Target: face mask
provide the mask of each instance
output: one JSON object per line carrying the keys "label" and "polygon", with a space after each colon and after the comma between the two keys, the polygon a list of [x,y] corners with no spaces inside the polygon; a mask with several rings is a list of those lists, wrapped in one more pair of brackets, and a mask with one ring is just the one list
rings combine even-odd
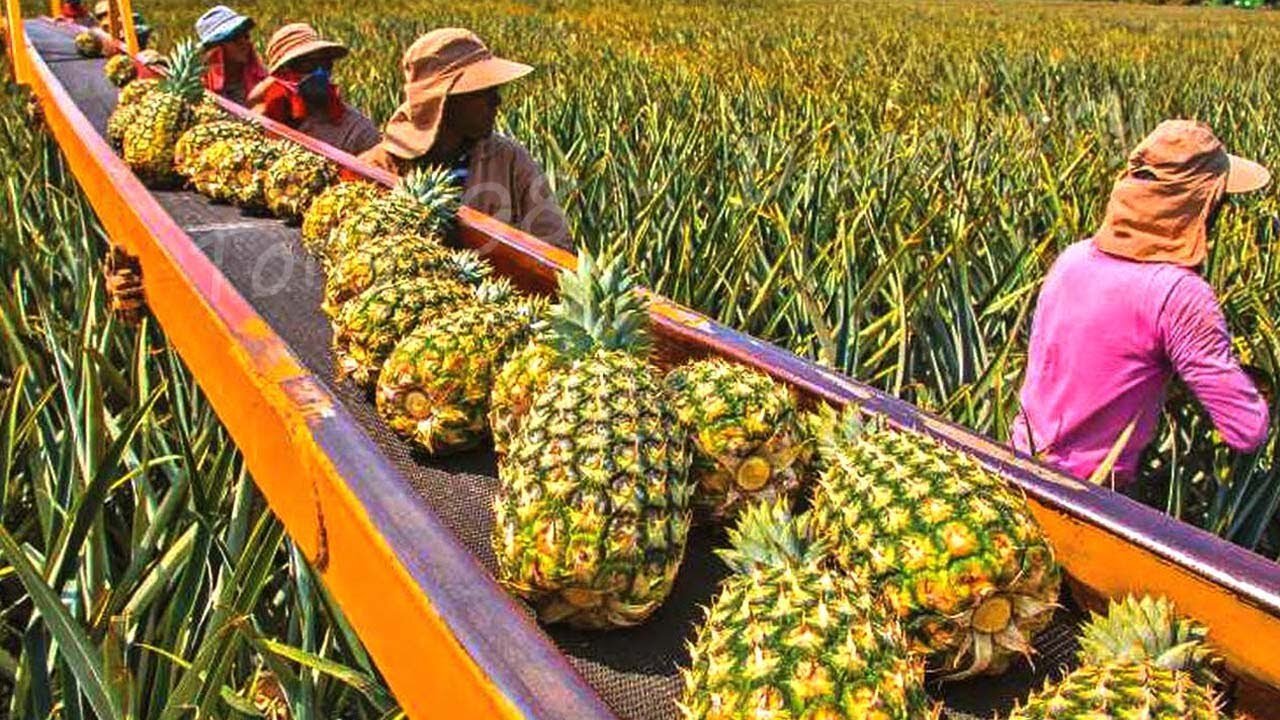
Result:
{"label": "face mask", "polygon": [[298,91],[307,100],[316,101],[328,98],[330,83],[330,73],[326,68],[320,67],[303,77],[298,84]]}

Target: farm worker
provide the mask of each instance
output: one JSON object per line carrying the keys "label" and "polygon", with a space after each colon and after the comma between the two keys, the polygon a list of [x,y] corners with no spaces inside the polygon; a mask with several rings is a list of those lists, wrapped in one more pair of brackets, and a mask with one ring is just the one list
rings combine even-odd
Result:
{"label": "farm worker", "polygon": [[1176,372],[1204,406],[1225,443],[1239,452],[1254,451],[1265,442],[1269,424],[1267,404],[1234,355],[1225,319],[1214,292],[1198,271],[1206,257],[1208,236],[1227,194],[1255,191],[1269,183],[1270,172],[1256,163],[1229,155],[1208,126],[1190,120],[1165,120],[1129,154],[1127,170],[1114,185],[1103,223],[1093,237],[1068,247],[1054,263],[1041,290],[1033,320],[1026,377],[1020,394],[1022,409],[1013,429],[1013,444],[1081,478],[1091,478],[1121,437],[1129,433],[1109,476],[1118,489],[1130,489],[1143,449],[1154,437],[1167,383]]}
{"label": "farm worker", "polygon": [[195,23],[196,33],[204,51],[207,68],[203,81],[207,89],[238,104],[245,105],[248,93],[268,74],[254,50],[251,34],[255,22],[251,18],[237,13],[223,4],[209,8]]}
{"label": "farm worker", "polygon": [[82,0],[63,0],[60,5],[58,20],[86,26],[94,26],[96,23],[85,7]]}
{"label": "farm worker", "polygon": [[398,175],[418,166],[450,167],[464,190],[463,203],[561,248],[572,249],[565,218],[541,169],[522,145],[510,138],[492,132],[500,100],[499,87],[533,71],[530,66],[495,57],[478,36],[463,28],[437,29],[418,38],[405,53],[402,63],[405,79],[405,99],[387,123],[381,143],[361,157],[372,164]]}
{"label": "farm worker", "polygon": [[[151,29],[139,12],[133,11],[133,17],[134,27],[140,50],[146,48],[151,34]],[[95,20],[101,28],[109,33],[109,0],[100,0],[94,6],[93,15]],[[119,40],[123,41],[123,33]]]}
{"label": "farm worker", "polygon": [[322,39],[309,24],[295,23],[280,28],[269,41],[266,52],[269,75],[250,92],[249,103],[254,110],[348,153],[357,154],[375,146],[381,140],[377,127],[368,117],[345,103],[331,77],[334,62],[348,54],[347,48],[340,43]]}

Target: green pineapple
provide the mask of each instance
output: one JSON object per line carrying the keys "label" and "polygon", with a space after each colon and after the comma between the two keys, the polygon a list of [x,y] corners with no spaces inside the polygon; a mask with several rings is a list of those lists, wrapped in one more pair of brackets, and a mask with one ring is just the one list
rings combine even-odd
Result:
{"label": "green pineapple", "polygon": [[[546,340],[567,361],[536,394],[499,464],[500,489],[495,500],[494,552],[498,560],[498,579],[511,591],[531,603],[543,623],[563,622],[586,629],[640,624],[666,600],[683,557],[690,522],[687,438],[676,426],[656,369],[647,360],[649,342],[643,304],[637,304],[640,316],[611,323],[596,322],[621,303],[630,305],[634,282],[617,260],[599,266],[584,252],[574,280],[561,276],[562,296]],[[577,297],[563,294],[568,287],[590,290]]]}
{"label": "green pineapple", "polygon": [[1057,600],[1061,577],[1051,549],[1022,496],[971,458],[920,434],[891,428],[875,420],[864,424],[854,408],[840,415],[826,406],[822,412],[807,417],[817,439],[823,471],[813,495],[814,521],[829,541],[841,566],[867,587],[877,588],[902,620],[915,651],[926,655],[952,679],[1004,672],[1013,656],[1031,654],[1031,639],[1049,624]]}
{"label": "green pineapple", "polygon": [[477,285],[492,272],[489,264],[472,251],[461,250],[455,251],[446,250],[436,239],[412,235],[394,235],[377,239],[367,246],[355,249],[329,268],[323,308],[332,318],[346,300],[373,286],[407,277],[433,273],[441,273],[468,284]]}
{"label": "green pineapple", "polygon": [[305,212],[301,228],[302,240],[305,248],[314,255],[324,258],[328,256],[331,236],[341,222],[352,215],[356,210],[374,199],[387,193],[385,189],[373,183],[361,181],[341,182],[326,189],[314,200]]}
{"label": "green pineapple", "polygon": [[1056,683],[1049,683],[1012,712],[1010,720],[1065,720],[1113,718],[1120,720],[1207,720],[1222,718],[1215,668],[1219,660],[1204,644],[1207,630],[1175,615],[1172,604],[1165,599],[1127,597],[1123,602],[1112,602],[1105,617],[1094,614],[1083,630],[1079,658],[1081,665]]}
{"label": "green pineapple", "polygon": [[174,168],[181,175],[190,179],[199,171],[207,172],[208,168],[199,165],[198,161],[202,153],[218,140],[245,140],[262,138],[260,131],[252,125],[240,121],[224,120],[214,122],[197,124],[182,134],[175,146],[174,153]]}
{"label": "green pineapple", "polygon": [[202,100],[204,91],[201,78],[204,70],[199,49],[192,41],[184,41],[175,51],[171,59],[169,76],[162,80],[158,88],[142,99],[134,122],[126,129],[124,139],[124,160],[146,184],[153,186],[169,186],[177,184],[181,178],[173,168],[173,157],[176,144],[181,135],[196,122],[195,108]]}
{"label": "green pineapple", "polygon": [[694,361],[674,369],[666,378],[679,422],[691,435],[694,453],[691,474],[697,485],[694,504],[715,522],[731,518],[746,504],[754,500],[793,496],[799,489],[809,449],[803,439],[795,399],[788,387],[757,371],[716,358]]}
{"label": "green pineapple", "polygon": [[439,275],[427,275],[388,282],[368,289],[343,304],[333,321],[333,346],[338,378],[349,378],[359,386],[370,386],[375,382],[385,359],[399,340],[416,327],[464,305],[474,297],[474,290],[455,279]]}
{"label": "green pineapple", "polygon": [[265,176],[265,197],[268,210],[277,217],[293,222],[300,221],[312,201],[326,189],[338,181],[338,168],[325,158],[294,145],[269,167]]}
{"label": "green pineapple", "polygon": [[493,434],[495,450],[500,457],[506,455],[511,440],[531,406],[535,395],[544,389],[553,372],[568,365],[567,359],[551,346],[542,335],[543,327],[535,328],[535,336],[522,347],[513,352],[495,376],[490,399],[490,423]]}
{"label": "green pineapple", "polygon": [[328,262],[336,262],[351,250],[367,245],[377,237],[395,234],[413,234],[431,237],[442,237],[453,223],[460,203],[461,193],[449,171],[444,169],[422,169],[409,172],[391,192],[380,196],[354,210],[351,215],[338,225],[325,249]]}
{"label": "green pineapple", "polygon": [[116,87],[122,88],[137,78],[137,70],[133,60],[129,55],[121,53],[109,58],[104,65],[104,76]]}
{"label": "green pineapple", "polygon": [[475,290],[475,298],[454,311],[434,319],[414,329],[398,343],[387,358],[378,379],[377,408],[390,427],[430,453],[442,454],[474,447],[487,433],[486,417],[492,375],[505,355],[527,337],[531,327],[545,311],[544,301],[519,297],[506,279],[488,280]]}
{"label": "green pineapple", "polygon": [[924,692],[924,662],[908,652],[901,624],[852,579],[825,566],[829,548],[815,535],[808,515],[791,516],[785,501],[751,504],[741,512],[737,528],[729,531],[731,548],[717,551],[735,573],[724,581],[691,646],[689,668],[682,671],[685,686],[679,707],[685,720],[744,718],[879,718],[885,720],[913,720],[939,717],[939,712]]}

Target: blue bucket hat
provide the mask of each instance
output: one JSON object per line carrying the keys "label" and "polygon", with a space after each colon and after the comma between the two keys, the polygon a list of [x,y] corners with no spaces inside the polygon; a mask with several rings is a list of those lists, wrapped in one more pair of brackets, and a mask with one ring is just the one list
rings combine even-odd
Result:
{"label": "blue bucket hat", "polygon": [[250,17],[242,15],[223,5],[217,5],[205,12],[195,23],[195,29],[202,46],[206,49],[229,39],[241,32],[253,28],[254,22]]}

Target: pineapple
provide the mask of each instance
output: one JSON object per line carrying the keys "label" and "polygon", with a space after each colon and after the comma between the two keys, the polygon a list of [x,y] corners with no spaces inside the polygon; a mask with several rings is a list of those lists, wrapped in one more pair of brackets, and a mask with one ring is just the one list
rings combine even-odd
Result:
{"label": "pineapple", "polygon": [[197,125],[231,120],[234,118],[220,106],[212,96],[206,95],[193,109],[193,124]]}
{"label": "pineapple", "polygon": [[193,42],[187,41],[178,46],[172,57],[169,76],[163,80],[156,90],[142,99],[136,120],[124,133],[124,160],[144,182],[154,186],[167,186],[176,184],[180,179],[173,167],[174,148],[179,138],[196,120],[194,109],[203,97],[201,53]]}
{"label": "pineapple", "polygon": [[1204,645],[1206,629],[1176,616],[1168,600],[1130,597],[1119,603],[1113,601],[1105,618],[1095,614],[1083,629],[1079,659],[1082,665],[1055,684],[1049,683],[1010,715],[1011,720],[1031,720],[1091,718],[1117,718],[1121,720],[1208,720],[1226,717],[1221,713],[1214,667],[1219,661]]}
{"label": "pineapple", "polygon": [[215,200],[233,203],[247,210],[256,211],[265,209],[265,187],[266,171],[284,151],[284,144],[277,141],[269,140],[231,138],[215,141],[197,158],[191,179],[193,184],[202,193]]}
{"label": "pineapple", "polygon": [[799,489],[808,446],[803,442],[795,399],[788,388],[759,372],[718,359],[704,359],[676,368],[665,378],[679,422],[690,434],[693,444],[692,478],[697,484],[694,505],[715,521],[729,519],[749,501],[763,498],[792,497]]}
{"label": "pineapple", "polygon": [[475,298],[455,310],[419,326],[398,342],[387,358],[378,378],[376,402],[378,410],[391,428],[434,455],[472,448],[486,435],[489,388],[493,372],[510,349],[526,338],[532,325],[544,313],[544,301],[519,297],[506,279],[488,280],[475,290]]}
{"label": "pineapple", "polygon": [[519,428],[519,424],[531,407],[534,396],[544,389],[553,372],[564,368],[568,364],[567,359],[551,346],[541,335],[542,328],[535,328],[535,337],[513,353],[503,365],[495,377],[491,392],[490,405],[490,423],[493,435],[495,450],[500,457],[507,453],[511,439]]}
{"label": "pineapple", "polygon": [[316,197],[337,181],[338,173],[337,167],[325,158],[299,147],[292,147],[267,170],[265,192],[267,208],[274,216],[293,222],[298,222]]}
{"label": "pineapple", "polygon": [[379,236],[408,233],[432,237],[442,237],[455,219],[461,195],[450,171],[443,169],[424,169],[413,171],[403,178],[394,190],[359,207],[334,230],[326,249],[326,257],[329,262],[335,262],[351,250],[367,245],[370,241]]}
{"label": "pineapple", "polygon": [[161,80],[153,78],[145,78],[129,83],[120,90],[117,101],[117,108],[132,105],[138,103],[153,92],[159,90],[161,86]]}
{"label": "pineapple", "polygon": [[741,512],[737,528],[729,532],[731,548],[717,551],[734,572],[722,585],[690,647],[690,667],[682,672],[685,686],[679,707],[685,720],[720,718],[881,718],[885,720],[913,720],[939,717],[939,710],[924,693],[924,661],[908,653],[906,639],[898,620],[849,577],[825,567],[828,548],[814,533],[809,516],[792,517],[784,500],[750,505]]}
{"label": "pineapple", "polygon": [[132,58],[126,54],[118,54],[107,60],[104,66],[104,76],[116,87],[123,88],[137,77],[137,70]]}
{"label": "pineapple", "polygon": [[1062,579],[1052,551],[1022,497],[972,459],[918,433],[893,429],[871,420],[864,425],[852,407],[840,415],[825,405],[823,411],[806,418],[817,439],[823,471],[813,496],[814,521],[828,539],[839,564],[865,586],[878,589],[902,620],[915,651],[926,655],[952,679],[1004,671],[1015,654],[1030,655],[1032,637],[1049,625]]}
{"label": "pineapple", "polygon": [[158,80],[148,78],[133,81],[124,86],[119,93],[116,107],[109,117],[106,130],[107,138],[112,148],[118,152],[123,152],[125,134],[128,129],[135,124],[135,118],[138,114],[142,99],[158,89],[160,84]]}
{"label": "pineapple", "polygon": [[174,153],[174,168],[182,176],[190,178],[200,169],[207,170],[199,167],[197,162],[203,151],[217,141],[233,139],[242,140],[260,138],[261,134],[254,126],[240,121],[224,120],[196,125],[182,134],[175,146]]}
{"label": "pineapple", "polygon": [[416,327],[466,304],[473,296],[473,289],[454,279],[437,274],[394,281],[370,288],[343,304],[333,321],[333,347],[338,378],[348,377],[361,386],[369,386],[375,381],[384,361],[399,340]]}
{"label": "pineapple", "polygon": [[643,304],[637,305],[638,317],[618,317],[614,323],[597,322],[633,292],[633,278],[620,270],[620,261],[606,262],[600,274],[590,255],[582,254],[575,279],[562,272],[560,305],[548,334],[548,344],[568,361],[535,396],[500,462],[493,545],[498,562],[498,579],[511,591],[529,602],[543,622],[602,629],[640,624],[667,599],[683,556],[690,523],[687,438],[676,426],[656,369],[647,361],[648,337]]}
{"label": "pineapple", "polygon": [[361,181],[338,183],[323,191],[308,207],[304,216],[301,228],[303,244],[308,251],[323,258],[327,256],[331,235],[340,223],[362,206],[380,196],[386,194],[386,190],[372,183]]}
{"label": "pineapple", "polygon": [[82,57],[91,58],[101,57],[103,53],[103,44],[101,38],[95,33],[89,30],[85,30],[78,33],[74,38],[74,44],[77,51]]}
{"label": "pineapple", "polygon": [[412,235],[393,235],[375,240],[368,246],[356,249],[331,267],[328,276],[323,308],[331,317],[336,314],[346,300],[357,295],[372,286],[403,278],[424,274],[441,273],[468,284],[477,285],[490,274],[490,265],[471,250],[448,251],[434,239]]}

